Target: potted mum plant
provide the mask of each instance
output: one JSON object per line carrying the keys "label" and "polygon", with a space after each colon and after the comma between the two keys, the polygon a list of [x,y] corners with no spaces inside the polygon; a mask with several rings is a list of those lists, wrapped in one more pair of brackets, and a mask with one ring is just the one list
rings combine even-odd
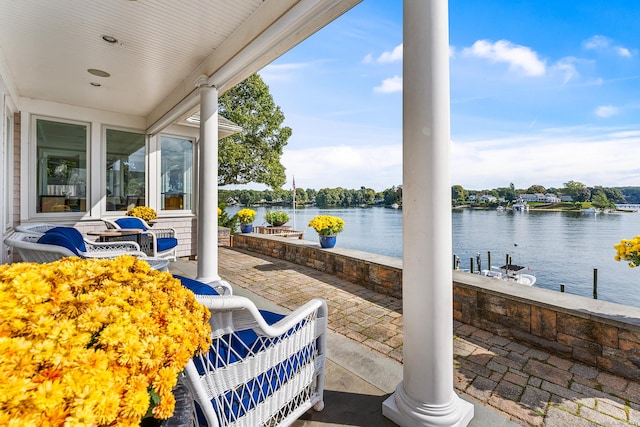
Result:
{"label": "potted mum plant", "polygon": [[209,310],[195,300],[195,295],[170,274],[152,270],[146,261],[130,256],[122,256],[114,259],[84,259],[72,257],[46,264],[20,263],[0,265],[0,301],[4,301],[0,323],[0,376],[0,390],[3,400],[0,425],[12,421],[17,425],[89,425],[94,426],[139,425],[144,417],[152,416],[157,419],[167,419],[173,414],[176,402],[172,391],[178,382],[178,377],[194,354],[208,350],[210,343]]}
{"label": "potted mum plant", "polygon": [[270,226],[281,226],[285,224],[289,220],[289,216],[286,212],[282,211],[267,211],[265,215],[265,219]]}
{"label": "potted mum plant", "polygon": [[322,248],[333,248],[336,243],[336,235],[343,231],[345,223],[341,218],[327,215],[318,215],[308,222],[308,226],[313,228],[318,233],[320,244]]}
{"label": "potted mum plant", "polygon": [[145,206],[136,206],[126,212],[126,216],[136,217],[141,219],[148,223],[158,218],[156,211],[152,208]]}
{"label": "potted mum plant", "polygon": [[257,213],[255,210],[244,208],[239,211],[236,215],[240,222],[240,228],[242,233],[250,233],[252,230],[252,225]]}
{"label": "potted mum plant", "polygon": [[630,268],[634,268],[640,266],[640,235],[635,237],[632,239],[623,239],[618,243],[613,246],[617,252],[614,258],[616,261],[627,260]]}

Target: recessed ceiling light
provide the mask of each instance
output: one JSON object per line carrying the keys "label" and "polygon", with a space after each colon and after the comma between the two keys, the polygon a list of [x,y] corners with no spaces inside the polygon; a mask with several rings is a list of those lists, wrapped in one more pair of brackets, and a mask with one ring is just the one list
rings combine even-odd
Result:
{"label": "recessed ceiling light", "polygon": [[100,77],[110,77],[110,73],[107,72],[102,70],[89,68],[91,69],[87,69],[87,72],[93,75]]}
{"label": "recessed ceiling light", "polygon": [[100,87],[101,85],[100,83],[94,82],[90,82],[91,85],[95,87]]}
{"label": "recessed ceiling light", "polygon": [[102,35],[102,39],[107,42],[111,44],[114,44],[118,42],[118,41],[115,37],[108,35]]}

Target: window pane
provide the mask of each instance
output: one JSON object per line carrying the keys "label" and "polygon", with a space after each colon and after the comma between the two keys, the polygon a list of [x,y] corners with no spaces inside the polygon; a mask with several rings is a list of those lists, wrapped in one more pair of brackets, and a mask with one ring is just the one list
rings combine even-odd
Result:
{"label": "window pane", "polygon": [[106,211],[125,211],[133,207],[145,205],[145,185],[146,181],[145,166],[145,138],[144,134],[135,133],[117,130],[107,129],[106,134]]}
{"label": "window pane", "polygon": [[14,142],[12,120],[7,115],[5,127],[4,150],[5,158],[3,182],[5,193],[4,207],[5,205],[3,230],[7,230],[11,225],[11,216],[13,189],[8,187],[12,181],[11,179],[13,156],[13,149],[12,149]]}
{"label": "window pane", "polygon": [[161,210],[192,210],[193,179],[193,144],[191,140],[162,136],[161,139]]}
{"label": "window pane", "polygon": [[42,213],[51,212],[86,212],[87,174],[86,158],[88,129],[86,125],[56,122],[47,120],[36,119],[37,174],[37,195],[36,212]]}

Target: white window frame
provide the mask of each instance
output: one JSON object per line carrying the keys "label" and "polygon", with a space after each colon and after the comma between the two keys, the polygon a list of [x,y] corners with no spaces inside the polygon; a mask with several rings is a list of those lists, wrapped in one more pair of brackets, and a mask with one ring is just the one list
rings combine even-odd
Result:
{"label": "white window frame", "polygon": [[[92,123],[85,121],[68,119],[51,116],[33,114],[30,118],[29,147],[29,168],[28,191],[29,217],[45,220],[49,218],[53,220],[68,219],[78,220],[84,217],[89,217],[91,213],[91,191],[92,185],[91,181],[93,163],[92,165],[91,146]],[[38,168],[37,145],[37,120],[41,120],[85,126],[86,130],[85,152],[86,156],[85,160],[86,166],[86,207],[84,212],[37,212],[38,198],[38,187],[37,178]],[[58,149],[51,149],[52,153]]]}
{"label": "white window frame", "polygon": [[0,157],[0,197],[2,208],[0,215],[2,227],[2,231],[5,232],[11,228],[13,224],[13,179],[14,171],[13,166],[14,144],[14,122],[13,111],[8,104],[7,100],[7,96],[3,96],[2,110],[0,110],[0,116],[3,120],[0,124],[0,130],[2,145],[0,148],[2,154]]}
{"label": "white window frame", "polygon": [[[176,133],[162,133],[158,135],[156,142],[157,146],[156,173],[155,173],[157,185],[154,189],[155,193],[154,198],[156,202],[158,213],[167,216],[194,216],[196,211],[197,187],[197,182],[198,178],[197,171],[197,149],[196,138],[187,135]],[[190,195],[191,201],[191,209],[163,210],[159,208],[162,206],[162,196],[161,192],[162,186],[162,137],[176,138],[190,141],[192,145],[192,167],[191,180],[192,182]]]}
{"label": "white window frame", "polygon": [[117,217],[125,215],[125,211],[107,211],[107,191],[106,179],[107,169],[106,165],[107,153],[107,130],[114,130],[134,133],[138,133],[144,136],[145,140],[145,194],[146,206],[154,208],[154,204],[150,198],[150,179],[151,173],[149,160],[151,150],[148,136],[143,129],[137,129],[126,127],[107,125],[103,125],[101,131],[100,162],[100,192],[101,196],[100,211],[102,216],[110,216]]}

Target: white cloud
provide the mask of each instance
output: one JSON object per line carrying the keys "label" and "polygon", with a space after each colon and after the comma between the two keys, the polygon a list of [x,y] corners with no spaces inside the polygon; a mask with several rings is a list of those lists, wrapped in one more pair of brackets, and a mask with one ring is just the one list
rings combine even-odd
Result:
{"label": "white cloud", "polygon": [[403,43],[394,48],[391,52],[387,51],[382,53],[377,59],[377,63],[389,63],[393,62],[402,61],[403,57]]}
{"label": "white cloud", "polygon": [[605,105],[603,106],[598,106],[595,111],[594,113],[599,117],[603,118],[607,118],[618,114],[619,112],[619,108],[609,105]]}
{"label": "white cloud", "polygon": [[600,35],[596,35],[584,41],[584,45],[585,49],[600,49],[609,47],[611,43],[611,39]]}
{"label": "white cloud", "polygon": [[388,78],[383,80],[380,86],[374,87],[374,92],[381,93],[393,93],[402,91],[403,80],[401,76],[393,76],[395,77]]}
{"label": "white cloud", "polygon": [[341,187],[351,189],[363,186],[372,188],[379,191],[401,183],[402,177],[402,146],[398,145],[366,146],[350,146],[342,145],[289,150],[285,148],[282,158],[282,162],[286,169],[288,174],[295,174],[297,187],[319,189]]}
{"label": "white cloud", "polygon": [[616,55],[628,58],[632,56],[632,52],[628,48],[618,45],[614,45],[613,40],[605,36],[599,35],[595,35],[588,39],[583,42],[584,48],[588,50],[597,50],[601,51],[612,50]]}
{"label": "white cloud", "polygon": [[565,57],[556,62],[553,66],[550,67],[551,71],[556,71],[560,73],[564,76],[562,86],[564,86],[573,78],[579,77],[579,73],[578,73],[575,65],[576,59],[575,57]]}
{"label": "white cloud", "polygon": [[312,66],[315,62],[301,62],[297,63],[290,63],[274,64],[270,64],[263,68],[259,73],[263,80],[276,81],[286,81],[292,79],[292,71],[301,70]]}
{"label": "white cloud", "polygon": [[366,64],[373,63],[373,55],[370,53],[363,58],[362,62]]}
{"label": "white cloud", "polygon": [[524,46],[516,45],[506,40],[500,40],[494,43],[487,40],[477,40],[471,47],[463,49],[462,54],[466,56],[470,56],[488,59],[494,62],[501,62],[509,64],[509,69],[515,71],[519,71],[527,76],[540,76],[545,74],[546,66],[545,62],[539,59],[537,53],[529,48]]}
{"label": "white cloud", "polygon": [[617,46],[614,49],[619,56],[627,57],[631,57],[632,55],[629,49],[623,47]]}
{"label": "white cloud", "polygon": [[469,141],[453,141],[451,153],[452,185],[458,184],[469,189],[483,189],[508,186],[511,181],[518,188],[526,188],[537,183],[546,187],[562,187],[564,182],[575,180],[588,185],[618,186],[637,185],[640,174],[636,159],[640,153],[640,133],[636,130],[613,130],[579,127],[569,127],[543,131],[528,135],[517,135],[506,138]]}

